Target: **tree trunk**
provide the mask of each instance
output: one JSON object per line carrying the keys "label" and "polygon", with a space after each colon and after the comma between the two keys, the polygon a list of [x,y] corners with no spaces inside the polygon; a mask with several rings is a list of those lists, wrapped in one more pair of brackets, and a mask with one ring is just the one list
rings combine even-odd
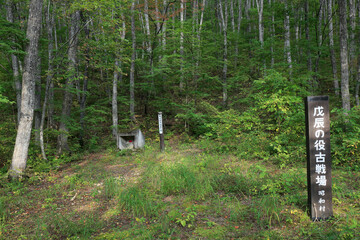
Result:
{"label": "tree trunk", "polygon": [[328,13],[329,33],[329,44],[331,61],[333,77],[333,82],[335,90],[335,93],[338,97],[339,93],[339,84],[338,80],[337,71],[336,58],[334,48],[334,41],[333,32],[334,30],[333,25],[333,21],[332,4],[332,0],[328,0]]}
{"label": "tree trunk", "polygon": [[135,122],[135,97],[134,93],[135,79],[135,68],[136,48],[136,43],[135,24],[134,12],[135,10],[135,0],[132,0],[131,11],[131,24],[132,44],[132,54],[131,58],[130,75],[130,118],[132,122]]}
{"label": "tree trunk", "polygon": [[291,77],[292,73],[292,59],[291,55],[290,36],[290,19],[287,4],[287,0],[285,0],[285,8],[286,14],[284,23],[285,33],[285,40],[284,45],[286,57],[287,62],[289,69],[289,73]]}
{"label": "tree trunk", "polygon": [[[90,58],[89,53],[89,49],[90,48],[86,47],[85,52],[85,58],[86,58],[85,62],[85,66],[84,73],[82,90],[80,96],[80,125],[81,129],[79,138],[79,142],[81,147],[84,147],[85,143],[84,142],[84,138],[86,130],[85,122],[86,110],[86,104],[88,88],[89,72],[89,67],[90,63],[89,60]],[[90,41],[90,30],[87,22],[84,27],[85,37],[86,35],[86,41]]]}
{"label": "tree trunk", "polygon": [[79,11],[74,12],[72,15],[71,20],[71,24],[69,36],[70,42],[69,40],[68,61],[69,59],[68,71],[70,76],[67,80],[66,78],[64,97],[62,108],[61,118],[59,128],[60,134],[58,138],[58,154],[62,154],[69,151],[68,140],[68,134],[69,130],[67,125],[70,117],[71,108],[72,104],[72,94],[71,92],[74,85],[75,80],[76,76],[77,58],[78,34],[77,36],[78,30],[78,26],[80,19],[80,15]]}
{"label": "tree trunk", "polygon": [[31,134],[34,111],[35,89],[35,74],[36,61],[33,60],[38,58],[39,46],[39,42],[42,14],[42,0],[30,0],[29,15],[27,26],[27,31],[26,35],[29,42],[26,51],[26,55],[24,60],[25,66],[23,75],[21,105],[21,111],[20,118],[13,155],[9,175],[14,179],[21,178],[26,168],[27,157]]}
{"label": "tree trunk", "polygon": [[179,88],[180,86],[180,91],[183,91],[184,87],[184,76],[183,71],[184,53],[184,15],[185,7],[184,1],[186,0],[180,0],[180,21],[181,25],[180,38],[180,54],[181,58],[180,75],[180,83]]}
{"label": "tree trunk", "polygon": [[316,34],[317,46],[317,55],[314,68],[313,84],[313,88],[314,90],[318,88],[319,85],[318,80],[318,76],[317,76],[319,65],[321,54],[322,54],[321,49],[323,43],[322,26],[323,16],[324,12],[325,0],[320,0],[319,2],[320,4],[318,13]]}
{"label": "tree trunk", "polygon": [[40,55],[37,60],[36,66],[36,70],[35,89],[35,97],[34,116],[34,121],[35,139],[35,144],[39,146],[40,144],[40,132],[41,112],[41,60]]}
{"label": "tree trunk", "polygon": [[[113,86],[112,107],[112,116],[113,124],[112,129],[113,135],[115,139],[117,148],[119,146],[118,139],[118,104],[117,100],[118,96],[118,83],[122,81],[121,64],[120,60],[116,60],[115,63],[115,69],[113,79]],[[125,19],[121,14],[122,22],[121,39],[121,43],[122,45],[125,39],[126,30]],[[122,48],[120,48],[120,56],[122,53]],[[120,68],[120,73],[119,71]]]}
{"label": "tree trunk", "polygon": [[[357,65],[357,69],[356,80],[355,95],[356,105],[359,106],[360,104],[359,94],[360,86],[360,55],[358,52],[358,55],[357,60],[358,58]],[[357,5],[358,3],[359,8],[358,9],[358,16],[360,16],[360,1],[358,0]],[[360,42],[360,36],[358,36],[358,45]]]}
{"label": "tree trunk", "polygon": [[[305,31],[306,39],[309,47],[310,45],[310,35],[309,18],[309,0],[306,0],[304,9],[305,11]],[[312,71],[312,61],[311,54],[311,50],[308,46],[307,55],[307,63],[308,71]]]}
{"label": "tree trunk", "polygon": [[227,83],[227,59],[228,50],[227,43],[227,27],[228,17],[227,0],[225,0],[224,5],[224,12],[223,12],[221,0],[219,0],[219,7],[220,17],[223,33],[223,42],[223,69],[222,73],[223,73],[222,79],[223,83],[223,98],[222,103],[224,108],[228,107],[227,106],[227,101],[228,97],[227,88],[228,88]]}
{"label": "tree trunk", "polygon": [[[272,10],[271,13],[271,28],[270,26],[271,39],[272,39],[270,47],[271,59],[271,68],[273,68],[275,63],[274,54],[274,49],[273,44],[275,37],[275,23],[274,10]],[[272,6],[272,2],[273,1],[269,0],[269,5]]]}
{"label": "tree trunk", "polygon": [[[13,72],[13,76],[15,87],[16,96],[17,112],[17,123],[18,125],[20,120],[21,106],[21,82],[19,70],[19,61],[17,56],[13,54],[11,54],[12,66]],[[14,22],[13,11],[13,4],[12,0],[7,0],[6,3],[6,9],[7,13],[6,17],[7,21],[11,22],[12,23]]]}
{"label": "tree trunk", "polygon": [[46,21],[48,40],[48,66],[47,79],[46,83],[44,100],[42,108],[42,112],[40,126],[40,140],[39,138],[42,155],[43,159],[47,159],[45,151],[44,142],[43,132],[45,120],[46,111],[46,107],[48,102],[50,89],[52,81],[53,63],[53,52],[54,46],[53,41],[54,43],[53,30],[53,16],[50,16],[51,0],[49,0],[48,3],[46,14]]}
{"label": "tree trunk", "polygon": [[262,49],[263,48],[264,42],[264,33],[263,16],[263,5],[264,1],[262,0],[256,0],[257,10],[258,14],[258,18],[259,34],[259,41],[261,45]]}
{"label": "tree trunk", "polygon": [[238,0],[238,14],[237,29],[237,33],[235,43],[235,56],[234,65],[236,69],[237,67],[238,61],[239,49],[238,45],[240,36],[241,23],[242,17],[242,0]]}
{"label": "tree trunk", "polygon": [[348,115],[348,111],[350,111],[350,105],[349,82],[349,74],[348,51],[348,47],[347,43],[348,39],[347,22],[347,17],[346,0],[340,0],[338,1],[339,9],[339,13],[340,35],[340,50],[341,72],[341,87],[342,105],[344,112],[345,110],[345,115]]}
{"label": "tree trunk", "polygon": [[355,42],[356,23],[356,1],[354,0],[350,0],[349,3],[349,17],[351,30],[349,35],[350,39],[349,44],[349,50],[350,60],[351,72],[355,73],[355,68],[351,66],[355,66],[356,47]]}

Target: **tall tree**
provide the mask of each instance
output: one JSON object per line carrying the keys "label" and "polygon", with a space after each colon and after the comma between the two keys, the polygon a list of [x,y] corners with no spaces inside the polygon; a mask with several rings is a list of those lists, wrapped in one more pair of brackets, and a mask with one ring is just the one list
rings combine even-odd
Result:
{"label": "tall tree", "polygon": [[[115,65],[115,69],[113,79],[113,84],[112,105],[112,115],[113,125],[112,127],[113,135],[115,138],[116,142],[116,146],[119,146],[118,139],[118,91],[118,87],[119,79],[122,79],[121,64],[122,66],[121,60],[117,59],[116,58]],[[120,35],[121,41],[122,45],[125,39],[126,30],[125,19],[121,13],[122,22],[121,37]],[[120,48],[120,54],[123,54],[122,48]]]}
{"label": "tall tree", "polygon": [[329,31],[328,36],[329,34],[329,41],[330,55],[332,68],[333,78],[333,82],[336,96],[337,95],[339,95],[339,85],[337,73],[337,69],[336,58],[334,48],[334,34],[333,19],[332,4],[332,0],[327,0],[328,10],[328,15]]}
{"label": "tall tree", "polygon": [[130,118],[132,122],[135,122],[135,95],[134,91],[135,85],[135,66],[136,50],[136,46],[135,17],[134,18],[135,12],[135,0],[132,0],[131,9],[131,26],[132,46],[132,54],[131,58],[130,75]]}
{"label": "tall tree", "polygon": [[228,63],[228,46],[227,31],[228,17],[228,13],[227,0],[224,0],[224,11],[221,0],[219,0],[219,11],[221,26],[223,33],[223,68],[222,72],[223,96],[222,103],[225,108],[227,107],[228,93],[227,75]]}
{"label": "tall tree", "polygon": [[74,85],[76,77],[77,57],[78,35],[79,30],[80,12],[76,10],[71,16],[71,23],[69,35],[68,62],[69,60],[68,67],[68,71],[69,77],[66,79],[63,103],[62,108],[61,118],[59,128],[60,134],[58,138],[58,154],[61,154],[69,150],[68,141],[69,130],[68,129],[68,123],[70,115],[72,103],[72,89]]}
{"label": "tall tree", "polygon": [[262,48],[264,44],[264,31],[263,18],[264,0],[256,0],[256,3],[258,15],[258,19],[259,35],[259,40]]}
{"label": "tall tree", "polygon": [[[305,0],[304,13],[305,11],[305,31],[306,39],[309,46],[310,44],[310,27],[309,10],[309,0]],[[307,51],[307,65],[308,71],[312,71],[312,63],[311,50],[308,46]]]}
{"label": "tall tree", "polygon": [[13,178],[21,178],[26,168],[28,149],[30,141],[34,112],[35,90],[36,59],[38,58],[39,48],[39,41],[41,24],[42,14],[42,6],[43,0],[30,0],[29,15],[27,26],[27,31],[26,35],[29,41],[29,43],[26,49],[26,55],[24,61],[24,71],[22,79],[21,113],[12,160],[9,174]]}
{"label": "tall tree", "polygon": [[53,53],[54,47],[53,26],[54,22],[53,21],[53,16],[50,15],[50,9],[52,4],[52,0],[49,0],[46,9],[46,25],[48,40],[48,68],[46,82],[45,93],[44,100],[41,113],[41,119],[39,133],[39,138],[42,156],[44,159],[48,159],[47,158],[45,151],[44,142],[44,130],[43,132],[44,127],[46,111],[47,104],[49,99],[49,94],[52,81],[53,71]]}
{"label": "tall tree", "polygon": [[284,46],[286,58],[287,63],[289,68],[289,73],[291,77],[292,74],[292,59],[291,54],[290,35],[290,17],[288,7],[287,0],[285,0],[285,18],[284,22],[285,36]]}
{"label": "tall tree", "polygon": [[184,76],[183,72],[184,64],[184,29],[185,13],[184,15],[185,9],[185,0],[180,0],[180,22],[181,26],[180,35],[180,54],[181,58],[180,73],[180,91],[182,91],[184,87]]}
{"label": "tall tree", "polygon": [[[16,97],[17,109],[17,123],[18,125],[20,120],[21,106],[21,82],[19,70],[19,62],[18,58],[15,54],[11,54],[12,65],[14,82],[15,84]],[[14,5],[12,0],[7,0],[6,3],[6,8],[7,16],[6,14],[7,21],[8,21],[12,23],[14,22],[13,9],[13,5]]]}
{"label": "tall tree", "polygon": [[346,116],[350,110],[350,104],[349,81],[349,74],[348,51],[348,45],[347,41],[348,41],[347,18],[347,13],[346,0],[340,0],[338,1],[339,9],[339,13],[340,35],[340,50],[341,72],[341,88],[342,106],[345,112]]}

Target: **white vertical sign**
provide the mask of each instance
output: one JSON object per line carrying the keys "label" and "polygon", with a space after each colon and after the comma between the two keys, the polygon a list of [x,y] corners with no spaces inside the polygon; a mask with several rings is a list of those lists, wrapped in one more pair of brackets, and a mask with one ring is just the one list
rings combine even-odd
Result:
{"label": "white vertical sign", "polygon": [[159,112],[158,115],[159,130],[159,134],[163,134],[163,129],[162,116],[162,112]]}

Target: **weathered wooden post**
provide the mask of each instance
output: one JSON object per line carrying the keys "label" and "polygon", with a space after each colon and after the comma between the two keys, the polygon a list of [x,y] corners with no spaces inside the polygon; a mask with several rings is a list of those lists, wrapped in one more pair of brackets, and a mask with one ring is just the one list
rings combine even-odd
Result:
{"label": "weathered wooden post", "polygon": [[162,153],[165,150],[164,135],[163,131],[163,127],[162,112],[158,112],[158,119],[159,127],[160,143],[160,149]]}
{"label": "weathered wooden post", "polygon": [[330,143],[330,130],[329,107],[329,96],[310,96],[305,99],[306,123],[307,155],[307,170],[308,192],[308,201],[311,219],[314,221],[325,220],[333,216],[332,201],[332,189],[331,166]]}

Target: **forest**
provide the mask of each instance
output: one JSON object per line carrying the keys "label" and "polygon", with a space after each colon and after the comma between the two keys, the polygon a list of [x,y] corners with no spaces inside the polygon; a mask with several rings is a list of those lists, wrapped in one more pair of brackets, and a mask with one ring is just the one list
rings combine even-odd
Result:
{"label": "forest", "polygon": [[[0,239],[311,239],[360,239],[360,152],[357,148],[360,144],[360,0],[101,0],[97,1],[81,0],[0,0]],[[312,222],[309,215],[306,164],[305,106],[304,99],[309,96],[329,96],[333,205],[334,216],[328,221]],[[120,134],[140,128],[145,137],[144,149],[119,149]],[[163,114],[165,151],[160,151],[158,112]]]}

